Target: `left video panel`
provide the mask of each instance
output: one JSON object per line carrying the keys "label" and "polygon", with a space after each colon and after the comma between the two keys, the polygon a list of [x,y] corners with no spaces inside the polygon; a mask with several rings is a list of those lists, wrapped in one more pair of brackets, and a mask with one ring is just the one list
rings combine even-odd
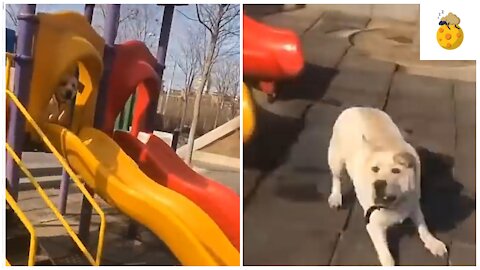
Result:
{"label": "left video panel", "polygon": [[117,4],[6,4],[6,161],[5,165],[6,179],[6,265],[138,265],[238,266],[240,262],[240,62],[240,5],[230,4],[121,5]]}

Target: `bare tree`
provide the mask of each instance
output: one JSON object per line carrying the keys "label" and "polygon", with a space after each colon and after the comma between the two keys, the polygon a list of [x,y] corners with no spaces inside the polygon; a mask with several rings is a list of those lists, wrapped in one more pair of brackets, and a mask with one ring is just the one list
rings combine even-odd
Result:
{"label": "bare tree", "polygon": [[180,51],[179,55],[175,60],[179,68],[184,75],[184,86],[182,92],[182,98],[184,101],[180,123],[180,127],[182,130],[185,124],[185,119],[186,113],[188,106],[188,98],[190,94],[195,80],[198,76],[200,71],[200,61],[201,61],[199,52],[202,50],[201,45],[204,39],[204,32],[202,28],[196,29],[191,28],[188,37],[187,35],[187,40],[180,45]]}
{"label": "bare tree", "polygon": [[213,78],[218,99],[214,123],[213,128],[217,128],[220,113],[223,109],[226,97],[232,97],[232,107],[235,107],[233,103],[237,90],[235,90],[239,88],[239,63],[237,59],[233,58],[227,60],[217,64],[212,73]]}
{"label": "bare tree", "polygon": [[20,5],[16,4],[6,4],[6,11],[5,9],[7,16],[7,22],[10,22],[12,26],[16,28],[18,25],[18,19],[17,17],[20,10]]}
{"label": "bare tree", "polygon": [[[158,34],[160,31],[160,7],[149,5],[127,5],[121,5],[120,19],[119,17],[118,32],[116,42],[119,43],[129,40],[139,40],[145,43],[151,51],[155,51],[158,39]],[[94,18],[93,26],[99,33],[103,33],[107,9],[105,4],[96,5],[96,12],[97,18]]]}
{"label": "bare tree", "polygon": [[231,44],[232,37],[238,40],[239,32],[239,17],[240,9],[239,5],[221,4],[213,5],[196,5],[196,10],[197,20],[204,26],[207,31],[208,39],[208,43],[204,61],[202,61],[202,71],[200,77],[199,87],[196,92],[192,122],[188,139],[188,151],[186,159],[187,164],[191,164],[195,135],[198,122],[202,94],[214,64],[220,55],[224,56],[236,51]]}

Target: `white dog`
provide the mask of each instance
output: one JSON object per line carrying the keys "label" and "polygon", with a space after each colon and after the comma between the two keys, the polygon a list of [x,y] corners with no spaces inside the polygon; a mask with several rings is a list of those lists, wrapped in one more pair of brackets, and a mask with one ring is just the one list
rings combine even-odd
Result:
{"label": "white dog", "polygon": [[332,176],[332,187],[328,202],[333,209],[342,206],[342,200],[340,176],[344,168],[351,178],[360,204],[364,210],[367,230],[370,236],[382,265],[387,266],[393,266],[395,262],[389,250],[387,242],[386,231],[389,226],[402,222],[409,216],[417,227],[419,235],[426,248],[435,256],[444,256],[447,252],[446,246],[431,234],[426,224],[420,206],[420,160],[414,148],[405,141],[400,131],[389,116],[381,110],[370,108],[353,107],[342,112],[334,124],[333,131],[328,151],[328,161]]}
{"label": "white dog", "polygon": [[78,75],[78,71],[76,71],[75,74],[67,75],[63,78],[58,86],[49,102],[47,109],[48,120],[49,122],[59,124],[63,126],[68,127],[71,123],[72,106],[78,91],[81,92],[84,88],[83,84],[79,82]]}

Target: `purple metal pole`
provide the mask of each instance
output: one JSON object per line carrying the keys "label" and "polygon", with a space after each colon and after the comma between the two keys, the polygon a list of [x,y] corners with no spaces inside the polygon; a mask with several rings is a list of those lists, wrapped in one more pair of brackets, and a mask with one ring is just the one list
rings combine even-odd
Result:
{"label": "purple metal pole", "polygon": [[[70,177],[67,172],[64,169],[62,172],[62,176],[60,184],[60,193],[58,205],[60,212],[63,216],[66,212],[66,209],[69,189]],[[86,4],[85,6],[84,15],[90,24],[92,22],[95,4]]]}
{"label": "purple metal pole", "polygon": [[[106,102],[106,93],[108,85],[108,79],[110,75],[114,56],[114,45],[117,34],[120,14],[120,4],[109,4],[107,8],[107,15],[105,21],[105,29],[104,36],[106,43],[103,62],[104,62],[104,70],[98,91],[94,123],[94,127],[101,128],[103,123],[104,111],[104,105]],[[84,196],[82,203],[79,230],[79,237],[84,243],[88,243],[92,211],[92,207],[86,198]],[[87,188],[92,195],[94,191],[87,187]]]}
{"label": "purple metal pole", "polygon": [[[160,81],[161,82],[163,78],[163,74],[165,67],[165,62],[166,56],[169,40],[171,27],[175,5],[164,5],[164,11],[162,21],[158,46],[157,53],[157,57],[158,68],[157,70]],[[154,121],[156,113],[158,102],[158,92],[156,96],[152,98],[153,102],[150,103],[147,109],[146,132],[153,132],[154,126]]]}
{"label": "purple metal pole", "polygon": [[[19,16],[17,52],[16,59],[16,65],[14,79],[14,91],[21,103],[25,105],[28,104],[30,86],[33,70],[32,47],[33,36],[36,30],[34,16],[36,9],[36,5],[32,4],[23,4]],[[10,108],[10,114],[8,138],[8,142],[19,157],[21,156],[25,138],[25,119],[14,104],[11,101]],[[12,195],[16,200],[18,196],[19,170],[12,157],[7,155],[6,174],[9,184],[9,189]]]}
{"label": "purple metal pole", "polygon": [[84,15],[87,19],[90,24],[91,24],[93,17],[94,12],[95,4],[85,4],[84,13]]}

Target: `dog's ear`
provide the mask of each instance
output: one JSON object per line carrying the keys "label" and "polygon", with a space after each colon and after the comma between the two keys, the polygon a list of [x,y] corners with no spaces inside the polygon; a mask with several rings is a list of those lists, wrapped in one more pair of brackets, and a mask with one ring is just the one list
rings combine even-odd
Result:
{"label": "dog's ear", "polygon": [[84,84],[79,81],[78,82],[77,91],[81,94],[83,91],[85,87]]}
{"label": "dog's ear", "polygon": [[412,168],[414,167],[416,163],[416,159],[414,155],[408,152],[402,152],[395,154],[393,158],[395,163],[399,164],[407,168]]}

